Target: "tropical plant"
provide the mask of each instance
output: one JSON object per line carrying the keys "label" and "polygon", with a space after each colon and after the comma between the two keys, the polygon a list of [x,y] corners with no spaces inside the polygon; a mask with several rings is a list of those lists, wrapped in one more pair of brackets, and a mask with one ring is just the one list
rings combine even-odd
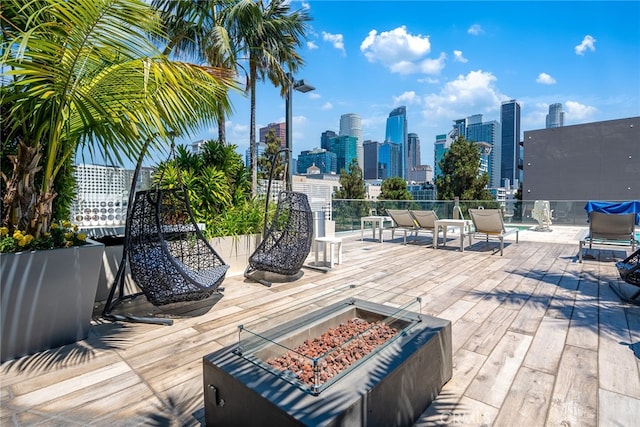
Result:
{"label": "tropical plant", "polygon": [[[238,0],[192,0],[188,1],[164,0],[151,0],[152,6],[158,10],[167,33],[167,39],[159,39],[158,42],[167,42],[166,46],[163,52],[165,55],[186,56],[213,66],[222,67],[235,73],[236,69],[241,68],[237,57],[238,51],[230,41],[228,32],[225,26],[225,13],[231,5],[235,4]],[[218,141],[226,144],[226,128],[225,124],[226,112],[221,103],[217,119]]]}
{"label": "tropical plant", "polygon": [[441,160],[439,164],[442,174],[436,178],[435,182],[439,200],[453,200],[456,196],[461,200],[493,200],[487,188],[489,181],[489,177],[486,172],[480,173],[481,152],[479,146],[476,142],[467,140],[460,135],[452,144]]}
{"label": "tropical plant", "polygon": [[257,192],[257,151],[255,133],[256,99],[256,82],[267,78],[277,87],[281,88],[281,95],[285,96],[291,84],[291,76],[305,63],[296,50],[303,43],[307,29],[307,22],[311,19],[306,10],[291,11],[289,0],[239,0],[225,13],[226,25],[232,41],[238,48],[239,52],[245,53],[249,68],[248,81],[250,96],[250,132],[249,139],[250,149],[251,187],[253,196]]}
{"label": "tropical plant", "polygon": [[206,224],[205,234],[209,237],[260,233],[263,223],[264,207],[261,201],[251,199],[249,176],[235,145],[228,145],[216,140],[204,141],[199,154],[192,153],[183,145],[176,147],[175,157],[159,164],[154,177],[156,184],[163,188],[172,188],[183,186],[187,191],[190,204],[196,221]]}
{"label": "tropical plant", "polygon": [[84,147],[93,156],[101,155],[106,162],[122,164],[124,159],[135,159],[150,143],[158,149],[173,135],[183,135],[217,119],[220,108],[229,109],[227,91],[235,87],[226,70],[167,60],[146,35],[163,36],[158,14],[143,0],[5,0],[0,18],[2,27],[2,84],[0,88],[2,105],[2,168],[3,188],[2,223],[12,235],[18,229],[39,239],[49,232],[52,220],[63,219],[64,207],[53,208],[62,180],[69,180],[74,154]]}

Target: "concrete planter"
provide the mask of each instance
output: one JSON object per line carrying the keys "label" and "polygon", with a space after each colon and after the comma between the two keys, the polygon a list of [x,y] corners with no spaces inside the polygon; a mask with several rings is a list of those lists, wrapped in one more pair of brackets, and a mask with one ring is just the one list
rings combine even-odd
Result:
{"label": "concrete planter", "polygon": [[2,362],[30,354],[72,343],[84,339],[88,336],[104,245],[91,241],[85,246],[38,251],[4,254],[0,254],[0,269],[1,341],[0,354]]}

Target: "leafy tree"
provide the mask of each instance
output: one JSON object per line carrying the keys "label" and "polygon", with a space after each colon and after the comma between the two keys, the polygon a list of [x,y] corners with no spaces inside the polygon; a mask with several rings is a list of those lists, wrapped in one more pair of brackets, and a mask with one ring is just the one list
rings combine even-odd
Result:
{"label": "leafy tree", "polygon": [[400,177],[390,177],[382,182],[381,188],[381,192],[379,198],[383,200],[412,200],[413,198],[409,191],[407,190],[407,186],[406,181]]}
{"label": "leafy tree", "polygon": [[220,107],[229,108],[227,90],[235,86],[225,70],[168,60],[148,38],[148,34],[163,35],[157,14],[147,3],[137,0],[4,0],[0,17],[3,44],[0,95],[2,101],[3,153],[17,154],[3,159],[3,225],[12,230],[19,228],[37,238],[49,231],[51,223],[64,208],[54,206],[60,187],[70,176],[69,167],[77,151],[85,146],[91,155],[101,154],[107,163],[122,164],[124,159],[135,159],[149,142],[156,148],[168,141],[170,134],[184,135],[216,120]]}
{"label": "leafy tree", "polygon": [[352,229],[355,224],[359,224],[361,217],[369,214],[369,203],[366,199],[366,190],[362,171],[357,162],[357,159],[353,159],[348,168],[348,172],[343,168],[340,173],[340,181],[341,187],[337,189],[334,195],[334,199],[349,199],[342,202],[334,203],[335,214],[332,216],[337,219],[336,226],[337,229]]}
{"label": "leafy tree", "polygon": [[357,162],[357,159],[353,159],[349,166],[349,170],[348,172],[342,169],[340,175],[340,183],[341,187],[335,192],[335,198],[340,199],[366,199],[366,190],[362,171]]}
{"label": "leafy tree", "polygon": [[[220,68],[228,70],[230,75],[236,74],[236,69],[241,68],[236,47],[231,43],[225,23],[225,13],[237,0],[193,0],[187,1],[165,0],[152,0],[151,5],[159,10],[161,19],[167,34],[167,38],[153,38],[159,43],[168,42],[162,54],[168,55],[187,56]],[[225,120],[231,111],[224,104],[219,103],[217,121],[218,127],[218,140],[226,144],[226,133]]]}
{"label": "leafy tree", "polygon": [[274,130],[270,129],[265,138],[266,148],[258,160],[258,177],[262,179],[269,179],[271,171],[272,163],[273,161],[275,163],[273,177],[275,179],[282,179],[285,171],[284,154],[276,155],[282,148],[281,141],[275,134]]}
{"label": "leafy tree", "polygon": [[452,143],[450,148],[445,154],[441,160],[439,165],[443,175],[437,177],[435,182],[439,200],[453,200],[456,196],[463,200],[492,200],[492,196],[486,188],[489,182],[489,178],[488,173],[478,174],[481,160],[481,154],[479,146],[473,141],[467,141],[464,137],[460,136]]}
{"label": "leafy tree", "polygon": [[294,74],[305,62],[295,50],[303,44],[307,27],[307,21],[311,19],[306,10],[292,11],[289,0],[238,0],[225,15],[231,39],[238,47],[238,51],[247,54],[249,67],[248,82],[250,97],[250,165],[252,176],[252,195],[256,195],[257,183],[257,155],[255,129],[256,103],[256,82],[268,78],[275,86],[280,88],[283,96],[287,93],[291,80],[290,73]]}

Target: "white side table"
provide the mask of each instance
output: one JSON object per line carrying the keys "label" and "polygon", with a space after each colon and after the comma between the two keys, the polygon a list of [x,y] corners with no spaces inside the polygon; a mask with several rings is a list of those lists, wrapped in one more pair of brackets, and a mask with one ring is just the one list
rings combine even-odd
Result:
{"label": "white side table", "polygon": [[447,227],[459,228],[460,232],[460,251],[463,252],[464,250],[464,237],[471,232],[471,221],[462,219],[441,219],[434,222],[435,228],[435,235],[434,246],[437,250],[438,246],[438,241],[440,230],[442,230],[443,234],[443,246],[446,246],[447,236]]}
{"label": "white side table", "polygon": [[342,238],[333,236],[329,237],[318,237],[314,239],[315,266],[318,266],[319,256],[319,248],[320,244],[324,244],[323,261],[326,265],[327,261],[327,250],[328,248],[330,253],[329,262],[329,268],[333,268],[335,263],[334,254],[334,249],[337,245],[338,255],[337,260],[337,264],[340,264],[342,261]]}
{"label": "white side table", "polygon": [[371,223],[372,227],[373,239],[376,240],[376,227],[379,231],[379,240],[381,244],[383,242],[383,238],[382,234],[384,226],[384,221],[390,222],[392,221],[391,217],[387,216],[366,216],[361,218],[361,240],[364,240],[364,229],[367,222]]}

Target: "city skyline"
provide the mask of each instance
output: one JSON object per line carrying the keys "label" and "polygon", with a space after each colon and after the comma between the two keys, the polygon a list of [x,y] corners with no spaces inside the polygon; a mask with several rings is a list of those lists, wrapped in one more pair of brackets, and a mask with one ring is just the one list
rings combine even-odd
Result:
{"label": "city skyline", "polygon": [[[436,135],[449,132],[457,119],[482,113],[486,121],[499,120],[501,103],[514,98],[521,104],[521,131],[545,128],[550,104],[563,104],[564,126],[640,115],[640,93],[636,90],[640,77],[640,30],[637,23],[640,12],[640,2],[465,2],[313,1],[291,2],[292,9],[307,7],[312,18],[307,45],[299,50],[306,63],[295,78],[303,78],[317,88],[307,94],[293,92],[293,155],[321,146],[321,134],[329,130],[338,133],[341,115],[353,113],[362,117],[362,139],[384,142],[386,121],[390,111],[402,105],[407,107],[408,132],[417,134],[421,142],[421,163],[433,166],[433,146]],[[256,128],[285,121],[285,101],[270,83],[260,83],[257,90]],[[227,121],[227,141],[238,146],[242,154],[249,145],[249,99],[238,94],[231,94],[235,112]],[[217,138],[217,130],[212,126],[180,142]]]}

